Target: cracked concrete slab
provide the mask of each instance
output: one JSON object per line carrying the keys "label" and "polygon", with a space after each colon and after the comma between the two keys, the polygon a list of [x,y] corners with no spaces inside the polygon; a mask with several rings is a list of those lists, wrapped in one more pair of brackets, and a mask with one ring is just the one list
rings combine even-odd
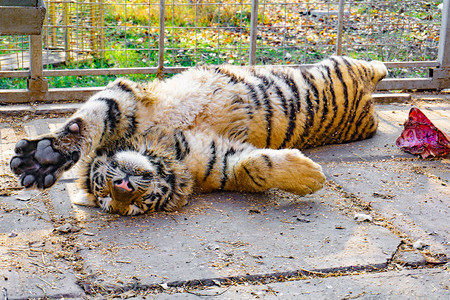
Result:
{"label": "cracked concrete slab", "polygon": [[[449,159],[422,160],[399,150],[394,143],[401,130],[411,104],[377,106],[381,121],[377,135],[372,139],[355,143],[322,147],[305,151],[308,156],[322,164],[328,179],[326,187],[316,194],[300,197],[275,190],[259,194],[215,193],[193,196],[188,206],[176,213],[159,213],[134,217],[123,217],[107,214],[97,209],[72,206],[70,200],[78,188],[73,183],[75,172],[68,172],[55,187],[46,192],[23,195],[22,200],[16,198],[7,163],[17,140],[24,136],[45,133],[57,127],[64,119],[31,120],[19,127],[0,125],[0,170],[6,177],[0,177],[0,183],[13,188],[0,198],[0,289],[6,287],[10,299],[36,297],[101,297],[125,292],[122,296],[140,295],[132,289],[153,287],[153,291],[173,282],[180,284],[198,279],[224,279],[236,276],[264,278],[267,274],[279,280],[288,273],[329,270],[331,276],[355,266],[372,273],[330,278],[312,278],[269,284],[260,287],[255,285],[246,286],[242,281],[222,295],[222,299],[235,295],[242,297],[282,297],[289,299],[312,296],[316,299],[332,297],[350,298],[356,296],[409,298],[408,288],[421,297],[428,288],[440,297],[448,290],[448,269],[434,269],[391,271],[396,265],[415,266],[428,264],[422,253],[411,248],[411,243],[419,238],[428,244],[432,253],[448,253]],[[450,130],[448,104],[424,102],[418,104],[436,125],[446,132]],[[68,223],[82,228],[78,232],[60,233],[53,230]],[[353,220],[356,213],[368,214],[374,219],[370,223]],[[170,297],[199,297],[188,293],[178,293]],[[167,294],[156,295],[163,299]]]}
{"label": "cracked concrete slab", "polygon": [[[427,176],[425,172],[429,169],[436,168],[443,172],[449,167],[439,162],[396,162],[392,161],[387,164],[382,162],[359,162],[340,164],[326,164],[326,172],[334,181],[366,203],[370,203],[371,207],[399,229],[415,240],[422,240],[430,246],[434,252],[439,252],[450,254],[450,233],[447,221],[450,217],[449,207],[450,203],[450,190],[445,181],[434,176]],[[375,178],[380,180],[373,180]]]}
{"label": "cracked concrete slab", "polygon": [[78,297],[85,295],[84,291],[76,284],[76,275],[71,264],[62,259],[68,255],[67,250],[63,247],[65,238],[54,234],[52,224],[45,205],[40,199],[40,194],[35,193],[31,197],[27,196],[18,201],[19,196],[1,197],[0,208],[0,292],[6,295],[5,299],[49,298]]}
{"label": "cracked concrete slab", "polygon": [[411,270],[391,271],[380,273],[362,274],[324,278],[316,278],[294,281],[256,285],[243,285],[227,287],[214,287],[198,290],[192,290],[171,294],[163,293],[152,296],[156,299],[197,299],[201,298],[226,299],[312,299],[393,299],[448,299],[450,286],[450,275],[448,271],[440,269],[430,269],[426,270]]}
{"label": "cracked concrete slab", "polygon": [[96,212],[84,212],[85,220],[80,224],[93,235],[78,237],[84,248],[81,252],[87,270],[98,280],[97,284],[127,284],[136,280],[145,285],[156,284],[181,280],[236,276],[242,274],[258,274],[282,272],[305,269],[335,268],[345,266],[386,264],[396,251],[401,240],[385,228],[367,223],[359,223],[331,208],[329,200],[333,191],[326,191],[303,199],[277,191],[261,194],[218,193],[198,196],[180,212],[128,218],[119,218]]}
{"label": "cracked concrete slab", "polygon": [[[328,179],[336,183],[346,191],[351,193],[363,203],[370,203],[371,207],[379,213],[401,231],[407,233],[413,240],[422,240],[436,252],[450,254],[450,232],[447,221],[450,217],[450,171],[450,161],[446,159],[422,159],[401,151],[395,144],[395,139],[399,136],[411,105],[403,104],[401,105],[383,105],[377,107],[377,112],[380,118],[379,130],[374,138],[368,140],[355,143],[340,145],[309,150],[310,157],[322,164]],[[446,132],[450,132],[450,113],[447,107],[440,104],[427,102],[419,105],[435,124]]]}

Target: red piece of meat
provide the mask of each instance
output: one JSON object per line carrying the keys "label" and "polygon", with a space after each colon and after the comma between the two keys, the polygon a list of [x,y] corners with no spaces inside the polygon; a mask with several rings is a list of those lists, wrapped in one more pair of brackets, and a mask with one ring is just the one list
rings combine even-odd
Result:
{"label": "red piece of meat", "polygon": [[409,117],[404,125],[404,129],[396,141],[396,145],[405,151],[416,155],[420,154],[424,158],[431,156],[447,156],[450,152],[450,137],[445,133],[436,127],[434,125],[418,108],[412,108],[409,113]]}

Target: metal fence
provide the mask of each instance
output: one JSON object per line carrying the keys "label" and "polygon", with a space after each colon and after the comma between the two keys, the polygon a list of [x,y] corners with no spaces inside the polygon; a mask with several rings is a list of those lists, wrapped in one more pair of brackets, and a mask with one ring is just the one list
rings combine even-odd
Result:
{"label": "metal fence", "polygon": [[0,103],[85,99],[114,77],[126,75],[138,80],[149,80],[157,76],[161,77],[180,72],[189,67],[205,64],[222,64],[253,65],[274,64],[296,67],[313,63],[333,54],[340,54],[358,58],[383,60],[391,71],[390,76],[379,85],[378,89],[440,89],[450,87],[450,46],[449,1],[398,1],[264,0],[46,0],[47,16],[41,35],[22,36],[10,35],[0,36],[0,99]]}

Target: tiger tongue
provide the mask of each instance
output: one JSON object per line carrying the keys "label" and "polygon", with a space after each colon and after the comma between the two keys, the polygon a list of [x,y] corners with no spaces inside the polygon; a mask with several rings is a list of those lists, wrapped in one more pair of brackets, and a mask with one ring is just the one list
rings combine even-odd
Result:
{"label": "tiger tongue", "polygon": [[409,117],[404,125],[404,129],[396,141],[396,145],[405,151],[414,154],[420,154],[424,158],[430,156],[445,156],[450,154],[450,138],[446,133],[435,127],[433,123],[417,108],[412,108],[409,113]]}

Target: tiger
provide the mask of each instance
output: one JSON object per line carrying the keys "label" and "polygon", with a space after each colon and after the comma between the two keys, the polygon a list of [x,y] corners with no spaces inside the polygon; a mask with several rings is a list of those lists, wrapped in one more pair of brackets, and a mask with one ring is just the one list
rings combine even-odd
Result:
{"label": "tiger", "polygon": [[[320,166],[307,158],[297,149],[260,149],[250,144],[233,141],[205,131],[152,128],[140,137],[119,141],[113,148],[98,149],[96,154],[82,160],[78,182],[82,189],[75,200],[76,204],[88,206],[101,206],[105,211],[126,215],[134,215],[154,211],[171,211],[179,208],[187,203],[187,197],[194,192],[209,192],[218,190],[248,192],[261,192],[273,188],[278,188],[299,195],[305,195],[321,188],[324,180]],[[305,178],[300,183],[298,178]]]}
{"label": "tiger", "polygon": [[298,195],[305,195],[321,189],[326,179],[320,166],[302,154],[300,150],[325,145],[352,142],[369,138],[376,133],[378,122],[372,97],[376,84],[388,74],[383,62],[358,60],[342,56],[333,56],[306,68],[291,68],[279,66],[262,66],[246,67],[226,65],[193,68],[165,80],[158,80],[145,84],[119,79],[107,85],[105,89],[94,95],[57,130],[33,139],[23,139],[16,144],[15,154],[10,161],[10,168],[19,178],[20,184],[26,188],[46,189],[54,185],[61,176],[81,159],[78,184],[83,189],[76,203],[100,207],[109,212],[127,215],[132,215],[161,210],[174,211],[186,204],[187,198],[194,191],[209,192],[217,190],[261,192],[271,188],[279,188]]}

